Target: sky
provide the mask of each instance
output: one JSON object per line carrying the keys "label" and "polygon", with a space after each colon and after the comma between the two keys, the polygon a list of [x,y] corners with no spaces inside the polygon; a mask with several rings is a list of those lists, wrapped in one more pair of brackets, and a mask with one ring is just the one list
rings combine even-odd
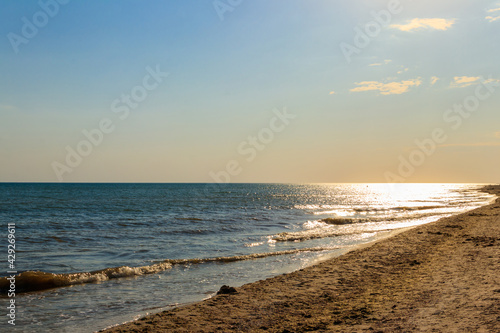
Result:
{"label": "sky", "polygon": [[72,1],[66,0],[3,0],[0,12],[0,182],[262,182],[285,183],[395,182],[447,182],[498,183],[500,159],[500,76],[499,69],[500,1],[323,0],[149,0]]}

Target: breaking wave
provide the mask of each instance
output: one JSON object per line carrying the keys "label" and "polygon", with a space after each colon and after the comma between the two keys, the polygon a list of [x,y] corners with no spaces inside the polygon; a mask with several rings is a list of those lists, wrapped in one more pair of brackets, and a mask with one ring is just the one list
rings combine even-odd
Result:
{"label": "breaking wave", "polygon": [[[117,278],[151,274],[166,270],[171,268],[172,264],[166,262],[139,267],[135,267],[123,266],[88,272],[58,274],[39,271],[29,271],[23,272],[15,276],[15,288],[16,292],[24,292],[37,291],[73,285],[89,283],[97,283]],[[0,292],[5,293],[8,291],[10,282],[6,276],[0,279]]]}
{"label": "breaking wave", "polygon": [[389,214],[420,211],[447,209],[453,208],[452,206],[442,205],[428,205],[402,206],[380,207],[372,207],[360,206],[348,207],[341,205],[295,205],[294,208],[304,210],[311,214],[317,215],[332,214],[342,217],[346,217],[353,216],[357,214]]}
{"label": "breaking wave", "polygon": [[219,257],[203,259],[168,259],[163,261],[174,265],[177,264],[195,264],[211,262],[221,262],[226,263],[238,261],[257,259],[273,256],[285,255],[290,254],[294,254],[302,252],[315,252],[333,250],[338,248],[335,247],[317,247],[313,248],[308,248],[288,250],[279,251],[273,252],[259,253],[244,255],[235,256]]}
{"label": "breaking wave", "polygon": [[[138,267],[121,266],[88,272],[70,273],[57,274],[53,273],[38,271],[29,271],[23,272],[15,276],[15,291],[19,293],[44,290],[81,284],[102,282],[117,278],[138,276],[152,274],[171,269],[173,265],[190,264],[199,264],[211,262],[215,262],[228,263],[238,261],[257,259],[273,256],[292,254],[303,252],[315,252],[333,250],[337,247],[317,247],[315,248],[308,248],[242,255],[210,258],[174,259],[168,259],[149,265]],[[0,293],[5,294],[9,291],[10,281],[8,277],[0,277]]]}
{"label": "breaking wave", "polygon": [[[277,234],[271,237],[272,240],[281,242],[292,241],[303,241],[322,238],[331,237],[351,235],[357,234],[361,234],[374,231],[362,230],[339,230],[323,228],[314,229],[296,232],[285,232]],[[379,229],[378,231],[385,231],[390,229]]]}
{"label": "breaking wave", "polygon": [[407,217],[379,218],[380,217],[367,219],[361,218],[329,218],[313,221],[308,221],[301,226],[305,230],[289,232],[283,232],[269,237],[270,240],[279,242],[296,241],[304,241],[323,238],[356,235],[367,233],[379,232],[415,226],[431,222],[450,214],[434,214],[422,214],[417,218],[408,219]]}

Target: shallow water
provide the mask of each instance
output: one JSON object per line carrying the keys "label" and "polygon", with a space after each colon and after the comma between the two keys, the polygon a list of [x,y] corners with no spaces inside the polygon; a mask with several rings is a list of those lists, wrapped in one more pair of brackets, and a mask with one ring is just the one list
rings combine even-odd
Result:
{"label": "shallow water", "polygon": [[[231,184],[217,185],[195,184],[0,184],[0,222],[7,228],[8,223],[16,223],[16,257],[15,268],[18,272],[16,291],[16,331],[88,332],[133,319],[140,315],[209,297],[224,284],[237,286],[311,265],[322,258],[341,254],[354,245],[376,240],[394,230],[426,223],[490,203],[494,196],[476,191],[481,185],[459,184],[301,184]],[[12,328],[5,318],[1,328]],[[6,306],[9,299],[5,295],[0,301]],[[6,263],[1,275],[6,277]],[[5,290],[5,277],[0,285]]]}

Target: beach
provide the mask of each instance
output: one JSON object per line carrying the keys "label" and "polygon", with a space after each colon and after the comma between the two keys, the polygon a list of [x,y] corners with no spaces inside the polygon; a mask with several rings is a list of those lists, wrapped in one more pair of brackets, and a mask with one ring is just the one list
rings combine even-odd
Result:
{"label": "beach", "polygon": [[[459,215],[443,218],[435,222],[409,229],[394,236],[362,247],[330,260],[290,273],[244,285],[233,290],[225,288],[225,292],[204,301],[176,308],[145,317],[133,322],[110,328],[105,332],[301,332],[306,331],[335,332],[500,332],[500,278],[498,274],[500,263],[500,198],[495,203]],[[497,195],[500,193],[500,186],[485,186],[484,191]]]}

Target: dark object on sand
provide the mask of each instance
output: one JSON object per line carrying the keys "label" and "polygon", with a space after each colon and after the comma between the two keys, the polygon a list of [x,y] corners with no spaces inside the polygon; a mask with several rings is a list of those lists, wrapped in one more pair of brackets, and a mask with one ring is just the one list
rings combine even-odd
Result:
{"label": "dark object on sand", "polygon": [[226,286],[228,285],[223,285],[217,293],[217,295],[222,294],[232,294],[237,293],[237,291],[234,287]]}

